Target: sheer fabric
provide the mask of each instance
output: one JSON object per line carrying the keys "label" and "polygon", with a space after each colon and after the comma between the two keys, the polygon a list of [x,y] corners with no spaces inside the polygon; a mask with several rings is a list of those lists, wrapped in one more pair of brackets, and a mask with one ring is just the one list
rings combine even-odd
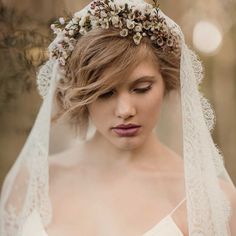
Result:
{"label": "sheer fabric", "polygon": [[[181,86],[180,93],[167,103],[167,107],[176,107],[177,114],[169,113],[163,114],[163,122],[168,118],[174,129],[167,124],[161,122],[157,128],[158,132],[162,134],[163,140],[180,154],[184,162],[184,172],[185,188],[188,218],[189,236],[203,235],[210,236],[223,236],[236,235],[235,223],[236,219],[235,187],[224,166],[223,158],[219,150],[213,141],[211,134],[215,120],[214,113],[208,101],[199,91],[199,85],[203,78],[201,63],[194,52],[189,49],[185,42],[183,34],[179,26],[161,11],[158,13],[165,17],[169,27],[181,37],[181,52],[180,75]],[[0,211],[0,235],[5,236],[27,236],[24,226],[32,225],[26,220],[31,219],[36,224],[32,227],[37,230],[40,236],[46,236],[43,228],[49,225],[53,217],[52,204],[49,194],[49,155],[50,139],[53,127],[50,121],[54,105],[53,100],[57,82],[62,76],[57,60],[50,59],[41,69],[38,78],[41,94],[44,98],[43,102],[32,130],[19,156],[7,176],[2,189]],[[181,234],[171,218],[167,217],[160,224],[150,235],[170,235],[177,236]],[[135,5],[143,9],[148,4],[141,0],[135,1],[116,0],[115,2],[121,4],[126,3],[130,6]],[[85,17],[90,5],[81,10],[78,14]],[[174,230],[168,233],[164,230]],[[170,139],[177,136],[175,140]]]}

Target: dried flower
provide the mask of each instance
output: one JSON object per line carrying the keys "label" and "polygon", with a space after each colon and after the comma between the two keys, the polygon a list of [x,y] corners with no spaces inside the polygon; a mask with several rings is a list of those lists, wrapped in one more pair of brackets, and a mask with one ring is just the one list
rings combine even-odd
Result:
{"label": "dried flower", "polygon": [[114,26],[119,24],[120,20],[119,16],[112,16],[111,19],[112,23]]}
{"label": "dried flower", "polygon": [[170,36],[167,40],[167,45],[171,47],[174,45],[174,39]]}
{"label": "dried flower", "polygon": [[139,24],[135,26],[135,31],[137,32],[141,32],[142,30],[142,24]]}
{"label": "dried flower", "polygon": [[64,58],[60,57],[59,59],[59,63],[63,66],[65,66],[66,62],[66,60]]}
{"label": "dried flower", "polygon": [[159,45],[160,47],[163,46],[164,42],[163,38],[162,37],[158,37],[157,40],[158,47]]}
{"label": "dried flower", "polygon": [[103,21],[99,22],[101,23],[101,27],[104,29],[108,29],[109,27],[109,20],[106,18],[104,18]]}
{"label": "dried flower", "polygon": [[74,30],[69,30],[69,35],[72,36],[74,35]]}
{"label": "dried flower", "polygon": [[159,30],[160,30],[160,29],[162,25],[160,22],[153,22],[151,28],[152,31]]}
{"label": "dried flower", "polygon": [[135,22],[129,19],[128,18],[126,22],[127,26],[128,29],[133,29],[135,26]]}
{"label": "dried flower", "polygon": [[139,32],[137,33],[133,36],[134,42],[138,45],[139,45],[142,38],[142,36]]}
{"label": "dried flower", "polygon": [[124,28],[124,30],[123,28],[121,32],[120,30],[120,35],[124,37],[126,37],[128,34],[128,29]]}
{"label": "dried flower", "polygon": [[51,26],[50,26],[53,31],[57,28],[56,27],[55,24],[51,24]]}
{"label": "dried flower", "polygon": [[153,35],[149,38],[153,41],[157,39],[158,38],[154,35]]}
{"label": "dried flower", "polygon": [[83,28],[81,28],[79,32],[81,35],[85,35],[86,34],[86,30]]}
{"label": "dried flower", "polygon": [[152,26],[150,21],[145,21],[143,24],[144,29],[149,30],[151,27]]}
{"label": "dried flower", "polygon": [[133,4],[131,0],[128,4],[126,0],[93,0],[90,6],[87,10],[75,13],[73,17],[66,26],[62,29],[66,21],[63,17],[59,18],[59,24],[52,24],[51,27],[54,32],[57,36],[54,43],[50,45],[49,50],[51,57],[57,58],[60,62],[61,65],[65,65],[67,59],[71,54],[77,42],[78,34],[83,35],[87,34],[87,32],[98,27],[105,29],[109,29],[110,25],[120,29],[120,36],[125,37],[132,34],[135,45],[139,45],[143,37],[148,36],[162,50],[167,52],[176,53],[179,51],[180,46],[178,33],[167,25],[166,19],[158,14],[159,7],[157,0],[153,0],[154,4],[152,5],[143,2],[141,3]]}
{"label": "dried flower", "polygon": [[65,24],[65,19],[62,17],[60,17],[59,20],[60,24],[63,25]]}
{"label": "dried flower", "polygon": [[102,18],[106,18],[107,17],[107,13],[105,11],[101,11],[101,16]]}

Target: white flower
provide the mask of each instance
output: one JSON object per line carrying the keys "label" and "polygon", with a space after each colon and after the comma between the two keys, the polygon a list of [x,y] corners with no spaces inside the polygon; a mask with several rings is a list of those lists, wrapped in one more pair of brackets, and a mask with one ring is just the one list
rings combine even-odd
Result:
{"label": "white flower", "polygon": [[163,46],[164,42],[163,38],[159,37],[157,39],[157,43],[159,46]]}
{"label": "white flower", "polygon": [[116,7],[115,3],[111,2],[110,1],[109,5],[112,10],[115,11]]}
{"label": "white flower", "polygon": [[168,26],[166,24],[162,24],[162,29],[161,30],[162,32],[167,34],[169,30]]}
{"label": "white flower", "polygon": [[101,11],[101,16],[102,18],[106,18],[107,17],[107,13],[105,11]]}
{"label": "white flower", "polygon": [[126,21],[127,27],[129,29],[133,29],[135,26],[135,22],[129,19],[127,19],[127,23]]}
{"label": "white flower", "polygon": [[79,32],[81,35],[85,35],[87,33],[85,29],[82,27],[81,28]]}
{"label": "white flower", "polygon": [[119,16],[112,16],[111,19],[112,25],[115,27],[119,27],[120,29],[123,25],[122,21],[120,20]]}
{"label": "white flower", "polygon": [[71,39],[69,40],[71,44],[75,45],[77,42],[77,40],[73,38],[69,38]]}
{"label": "white flower", "polygon": [[102,19],[104,20],[99,22],[102,22],[100,23],[102,28],[104,29],[108,29],[109,27],[109,22],[107,18],[104,18],[106,19]]}
{"label": "white flower", "polygon": [[98,27],[99,25],[98,21],[96,19],[92,19],[91,22],[92,29],[94,29]]}
{"label": "white flower", "polygon": [[163,24],[159,22],[156,22],[152,23],[151,29],[152,31],[156,30],[160,30],[160,29],[162,25]]}
{"label": "white flower", "polygon": [[128,29],[124,29],[126,28],[122,29],[122,31],[120,31],[120,35],[123,37],[126,37],[128,34]]}
{"label": "white flower", "polygon": [[155,35],[153,35],[149,38],[153,41],[157,39]]}
{"label": "white flower", "polygon": [[53,31],[57,28],[56,27],[55,24],[51,24],[51,26],[50,26]]}
{"label": "white flower", "polygon": [[142,24],[139,23],[139,24],[135,26],[135,31],[137,32],[141,32],[142,30]]}
{"label": "white flower", "polygon": [[119,5],[118,5],[117,9],[118,13],[121,11],[125,10],[125,4],[121,4]]}
{"label": "white flower", "polygon": [[150,5],[146,5],[146,6],[144,10],[145,13],[150,14],[152,13],[153,7]]}
{"label": "white flower", "polygon": [[71,43],[69,46],[69,50],[72,51],[74,50],[74,47]]}
{"label": "white flower", "polygon": [[124,10],[125,8],[125,4],[129,3],[129,1],[125,0],[115,0],[114,3],[117,9],[118,8],[120,10]]}
{"label": "white flower", "polygon": [[61,57],[58,59],[58,60],[61,65],[64,66],[66,63],[65,59]]}
{"label": "white flower", "polygon": [[64,41],[67,43],[69,43],[70,39],[69,37],[64,37]]}
{"label": "white flower", "polygon": [[143,24],[144,29],[149,30],[151,27],[152,26],[150,21],[145,21]]}
{"label": "white flower", "polygon": [[60,17],[59,20],[60,24],[63,25],[65,24],[65,19],[62,17]]}
{"label": "white flower", "polygon": [[83,16],[79,22],[79,26],[83,27],[87,20],[89,15],[87,14],[84,16]]}
{"label": "white flower", "polygon": [[139,45],[142,38],[142,36],[139,32],[137,33],[133,36],[133,41],[134,39],[135,44]]}
{"label": "white flower", "polygon": [[112,16],[111,19],[113,25],[117,25],[120,21],[120,20],[119,16]]}
{"label": "white flower", "polygon": [[171,47],[174,45],[174,41],[172,37],[170,36],[167,40],[167,45]]}
{"label": "white flower", "polygon": [[74,30],[69,30],[69,32],[68,32],[70,36],[73,36],[74,34]]}
{"label": "white flower", "polygon": [[69,30],[72,26],[73,24],[73,22],[71,20],[66,26],[65,28]]}
{"label": "white flower", "polygon": [[69,58],[68,57],[68,55],[66,51],[63,51],[62,53],[62,57],[65,59]]}

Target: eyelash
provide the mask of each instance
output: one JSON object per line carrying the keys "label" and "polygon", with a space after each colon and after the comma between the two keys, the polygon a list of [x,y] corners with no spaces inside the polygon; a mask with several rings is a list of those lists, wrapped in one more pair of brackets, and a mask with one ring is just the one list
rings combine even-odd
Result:
{"label": "eyelash", "polygon": [[[144,88],[139,88],[133,90],[137,92],[135,93],[142,94],[148,92],[152,87],[150,84],[149,86],[148,86]],[[113,91],[109,91],[109,92],[103,94],[99,96],[99,98],[104,99],[109,98],[113,95]]]}

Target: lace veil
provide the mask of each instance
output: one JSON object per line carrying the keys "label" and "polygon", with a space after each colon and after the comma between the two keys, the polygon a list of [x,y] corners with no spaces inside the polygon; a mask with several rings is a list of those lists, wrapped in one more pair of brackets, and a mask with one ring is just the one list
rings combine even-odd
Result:
{"label": "lace veil", "polygon": [[[187,207],[189,235],[194,236],[225,236],[232,235],[233,229],[229,222],[236,221],[236,219],[232,219],[233,213],[232,205],[230,199],[231,193],[235,192],[235,187],[228,174],[224,166],[223,158],[221,153],[213,141],[211,133],[214,127],[215,118],[213,110],[207,100],[199,91],[199,85],[202,81],[203,77],[203,72],[201,63],[196,55],[185,43],[184,37],[180,27],[160,10],[159,13],[166,19],[168,27],[172,28],[181,37],[180,88],[179,98],[171,101],[175,103],[179,102],[178,108],[181,115],[178,126],[180,142],[177,144],[184,162],[185,189],[187,198]],[[41,68],[38,74],[38,82],[40,93],[44,99],[33,127],[23,148],[7,176],[4,183],[1,194],[0,217],[0,236],[22,236],[22,227],[27,218],[36,210],[38,211],[42,220],[44,226],[50,224],[53,214],[49,192],[49,162],[48,160],[50,147],[52,128],[51,118],[53,110],[53,98],[57,83],[63,75],[60,71],[58,61],[52,58]],[[142,0],[134,1],[124,1],[118,0],[114,2],[123,3],[136,4],[142,6],[146,4]],[[161,131],[166,137],[167,142],[176,129],[165,135],[166,130],[160,127]],[[90,4],[78,13],[82,16],[86,13],[90,6]]]}

